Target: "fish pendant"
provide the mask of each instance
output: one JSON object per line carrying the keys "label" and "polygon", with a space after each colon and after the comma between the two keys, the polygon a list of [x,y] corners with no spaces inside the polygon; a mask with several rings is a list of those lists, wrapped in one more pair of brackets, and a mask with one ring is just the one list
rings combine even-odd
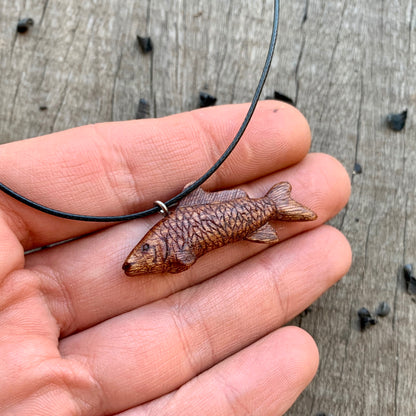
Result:
{"label": "fish pendant", "polygon": [[270,224],[269,220],[296,221],[311,221],[316,219],[317,215],[311,210],[290,198],[291,186],[288,182],[282,182],[273,186],[263,198],[250,198],[245,191],[238,189],[215,192],[206,192],[199,187],[180,202],[176,209],[152,227],[131,252],[124,263],[123,268],[127,275],[131,276],[154,273],[178,273],[186,270],[193,265],[198,258],[208,252],[239,240],[247,240],[260,243],[272,244],[279,241],[276,231]]}

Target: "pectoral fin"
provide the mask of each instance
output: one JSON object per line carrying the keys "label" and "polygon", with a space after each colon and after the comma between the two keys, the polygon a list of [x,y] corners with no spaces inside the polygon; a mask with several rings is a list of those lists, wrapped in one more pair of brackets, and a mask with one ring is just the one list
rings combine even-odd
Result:
{"label": "pectoral fin", "polygon": [[248,236],[245,239],[250,241],[262,243],[277,243],[279,240],[278,236],[274,228],[268,223],[267,223]]}
{"label": "pectoral fin", "polygon": [[177,253],[176,254],[175,259],[176,261],[171,265],[171,269],[169,271],[172,273],[176,273],[181,272],[186,270],[194,264],[197,259],[192,253],[187,250],[182,250]]}

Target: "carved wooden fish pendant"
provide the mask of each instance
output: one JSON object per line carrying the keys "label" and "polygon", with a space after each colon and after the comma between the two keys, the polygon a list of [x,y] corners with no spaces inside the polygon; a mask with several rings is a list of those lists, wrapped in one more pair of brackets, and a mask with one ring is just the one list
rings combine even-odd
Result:
{"label": "carved wooden fish pendant", "polygon": [[243,239],[261,243],[275,243],[279,241],[276,230],[269,224],[269,220],[297,221],[311,221],[317,218],[316,214],[311,210],[295,201],[290,197],[291,185],[287,182],[282,182],[273,186],[263,198],[250,198],[244,191],[239,189],[214,192],[205,192],[199,187],[181,201],[175,211],[171,213],[160,221],[151,229],[147,233],[128,256],[123,266],[125,273],[130,276],[152,273],[177,273],[186,270],[202,255],[212,250]]}

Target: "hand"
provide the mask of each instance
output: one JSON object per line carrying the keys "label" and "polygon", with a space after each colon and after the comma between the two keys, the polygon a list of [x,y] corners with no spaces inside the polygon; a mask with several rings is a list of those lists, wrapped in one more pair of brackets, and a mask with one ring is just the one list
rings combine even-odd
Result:
{"label": "hand", "polygon": [[[143,235],[160,218],[152,217],[115,225],[77,222],[56,218],[27,207],[5,195],[0,196],[0,414],[5,415],[219,415],[282,415],[314,376],[318,363],[317,347],[309,335],[298,327],[281,327],[302,311],[348,271],[351,259],[349,245],[340,232],[322,224],[344,207],[349,195],[349,178],[340,164],[325,154],[307,154],[311,136],[306,121],[294,107],[274,101],[261,102],[241,142],[222,167],[203,187],[212,190],[240,186],[252,196],[263,196],[274,183],[287,179],[293,186],[293,198],[317,212],[318,221],[303,223],[274,223],[282,243],[270,246],[244,241],[210,252],[187,271],[177,275],[151,275],[128,279],[121,269],[125,257]],[[167,200],[207,170],[220,155],[234,136],[247,110],[247,104],[203,109],[160,119],[110,123],[82,127],[34,139],[0,146],[0,180],[15,190],[42,204],[69,212],[96,215],[116,215],[150,208],[155,200]],[[25,251],[73,238],[72,242],[24,255]]]}

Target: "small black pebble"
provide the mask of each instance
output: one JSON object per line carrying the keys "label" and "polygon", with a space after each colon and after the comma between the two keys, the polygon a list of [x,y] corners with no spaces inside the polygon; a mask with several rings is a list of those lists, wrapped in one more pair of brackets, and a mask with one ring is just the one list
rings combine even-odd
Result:
{"label": "small black pebble", "polygon": [[215,105],[217,98],[205,92],[201,92],[203,91],[199,92],[200,106],[200,108],[207,107]]}
{"label": "small black pebble", "polygon": [[17,24],[17,25],[16,29],[18,33],[23,33],[27,32],[30,26],[33,26],[34,22],[35,21],[31,18],[23,18],[25,19],[21,19]]}
{"label": "small black pebble", "polygon": [[39,105],[39,110],[42,111],[44,111],[48,109],[48,107],[44,105],[40,106]]}
{"label": "small black pebble", "polygon": [[387,302],[384,301],[380,303],[377,308],[376,313],[378,316],[383,317],[387,316],[390,312],[391,309]]}
{"label": "small black pebble", "polygon": [[285,102],[290,104],[293,106],[295,106],[295,104],[293,100],[289,97],[288,96],[277,91],[274,91],[274,93],[273,97],[269,96],[266,96],[266,99],[273,99]]}
{"label": "small black pebble", "polygon": [[363,307],[357,311],[359,317],[361,330],[363,331],[368,328],[368,327],[376,324],[377,322],[376,320],[367,309]]}
{"label": "small black pebble", "polygon": [[407,109],[402,112],[397,114],[392,113],[388,115],[386,119],[387,123],[387,124],[391,130],[396,131],[401,131],[404,127],[406,122],[407,114]]}
{"label": "small black pebble", "polygon": [[359,218],[355,218],[355,222],[357,223],[361,220]]}
{"label": "small black pebble", "polygon": [[149,117],[150,113],[150,106],[148,102],[144,99],[141,98],[139,101],[138,107],[136,115],[137,120],[138,119],[144,119]]}
{"label": "small black pebble", "polygon": [[153,49],[153,45],[152,41],[150,37],[142,37],[138,35],[137,36],[137,40],[140,47],[143,53],[146,53],[144,54],[151,52]]}
{"label": "small black pebble", "polygon": [[410,295],[416,295],[416,277],[414,276],[413,269],[413,265],[411,264],[406,264],[403,268],[405,280],[407,284],[407,290]]}
{"label": "small black pebble", "polygon": [[355,163],[354,165],[353,174],[361,174],[362,172],[362,168],[360,164],[359,163]]}

